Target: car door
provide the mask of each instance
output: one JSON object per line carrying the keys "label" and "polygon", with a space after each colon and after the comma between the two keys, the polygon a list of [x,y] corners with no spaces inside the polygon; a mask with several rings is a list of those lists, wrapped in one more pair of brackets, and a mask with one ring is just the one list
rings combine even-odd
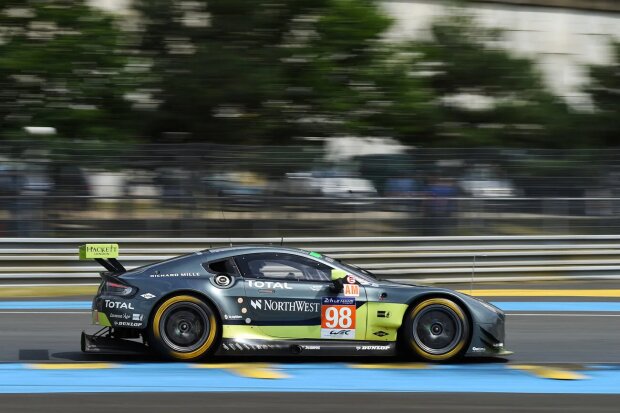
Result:
{"label": "car door", "polygon": [[331,280],[331,274],[335,268],[322,261],[309,256],[300,255],[289,252],[266,252],[247,254],[236,257],[235,260],[244,278],[244,283],[251,323],[259,328],[265,334],[275,338],[302,339],[361,339],[365,338],[366,320],[366,293],[364,287],[358,284],[353,277],[346,277],[351,283],[340,291],[336,290]]}

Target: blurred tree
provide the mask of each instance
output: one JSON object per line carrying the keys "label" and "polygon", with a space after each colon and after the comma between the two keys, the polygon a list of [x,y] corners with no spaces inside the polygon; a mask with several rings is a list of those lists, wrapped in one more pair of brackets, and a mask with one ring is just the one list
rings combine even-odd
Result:
{"label": "blurred tree", "polygon": [[4,0],[0,6],[0,137],[5,138],[24,137],[23,127],[28,126],[42,126],[56,128],[56,140],[77,139],[106,141],[123,138],[133,135],[129,102],[124,99],[124,94],[133,87],[132,79],[126,71],[127,56],[120,52],[126,37],[119,31],[111,17],[86,5],[84,1],[50,0]]}
{"label": "blurred tree", "polygon": [[399,48],[388,43],[382,37],[392,22],[382,14],[374,1],[346,0],[329,1],[326,7],[315,14],[296,20],[285,47],[288,54],[282,61],[287,94],[280,105],[295,136],[327,136],[337,134],[388,136],[404,139],[412,135],[429,134],[434,122],[431,91],[422,79],[410,75],[410,61],[416,57],[400,52]]}
{"label": "blurred tree", "polygon": [[[292,137],[387,133],[396,136],[428,127],[427,96],[417,80],[406,76],[407,65],[389,62],[389,47],[379,41],[390,23],[372,0],[288,0],[277,2],[262,0],[218,0],[189,2],[170,0],[137,0],[136,8],[144,19],[143,53],[152,60],[155,77],[152,85],[155,100],[162,103],[145,117],[145,132],[152,137],[170,137],[172,132],[180,132],[179,137],[230,143],[287,143]],[[417,121],[418,112],[424,121]]]}
{"label": "blurred tree", "polygon": [[620,114],[620,42],[615,42],[611,44],[612,60],[609,65],[605,65],[591,66],[590,71],[591,83],[587,86],[586,90],[590,95],[596,111],[590,115],[587,123],[590,129],[589,138],[594,140],[593,144],[597,143],[602,146],[618,146],[620,143],[620,124],[617,119]]}
{"label": "blurred tree", "polygon": [[436,132],[431,139],[418,143],[430,146],[453,146],[548,147],[568,147],[580,144],[581,138],[569,133],[571,111],[567,104],[548,91],[532,60],[515,56],[503,47],[500,31],[480,27],[466,14],[448,16],[437,21],[432,28],[432,41],[410,43],[409,50],[422,56],[413,70],[428,79],[436,97],[438,121]]}

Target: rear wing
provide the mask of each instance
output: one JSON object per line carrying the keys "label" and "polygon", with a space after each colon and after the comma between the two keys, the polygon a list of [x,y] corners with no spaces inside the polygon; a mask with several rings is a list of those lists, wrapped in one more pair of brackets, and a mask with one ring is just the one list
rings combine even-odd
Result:
{"label": "rear wing", "polygon": [[79,247],[79,260],[88,260],[93,259],[109,271],[109,275],[118,275],[126,272],[126,270],[123,266],[117,259],[119,255],[119,249],[118,244],[86,244]]}

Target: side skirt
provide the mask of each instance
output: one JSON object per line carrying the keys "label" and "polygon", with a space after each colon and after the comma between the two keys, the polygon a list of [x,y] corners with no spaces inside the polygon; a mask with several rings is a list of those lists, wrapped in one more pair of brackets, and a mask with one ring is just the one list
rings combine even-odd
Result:
{"label": "side skirt", "polygon": [[249,339],[228,339],[223,339],[216,354],[221,356],[234,355],[258,355],[281,356],[390,356],[396,355],[396,342],[359,341],[353,341],[335,340],[331,341],[323,340],[271,340]]}

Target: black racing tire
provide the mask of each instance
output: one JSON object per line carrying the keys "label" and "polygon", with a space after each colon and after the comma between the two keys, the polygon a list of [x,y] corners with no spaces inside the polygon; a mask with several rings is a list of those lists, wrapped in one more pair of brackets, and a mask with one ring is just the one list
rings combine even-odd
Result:
{"label": "black racing tire", "polygon": [[409,310],[404,321],[404,338],[405,346],[418,357],[426,361],[445,361],[454,360],[463,355],[470,338],[470,330],[468,317],[458,304],[448,298],[428,298],[418,303]]}
{"label": "black racing tire", "polygon": [[185,361],[191,361],[198,360],[212,353],[217,346],[220,327],[214,310],[209,305],[199,298],[189,295],[177,295],[166,299],[156,307],[147,330],[147,339],[149,344],[156,352],[169,359]]}

